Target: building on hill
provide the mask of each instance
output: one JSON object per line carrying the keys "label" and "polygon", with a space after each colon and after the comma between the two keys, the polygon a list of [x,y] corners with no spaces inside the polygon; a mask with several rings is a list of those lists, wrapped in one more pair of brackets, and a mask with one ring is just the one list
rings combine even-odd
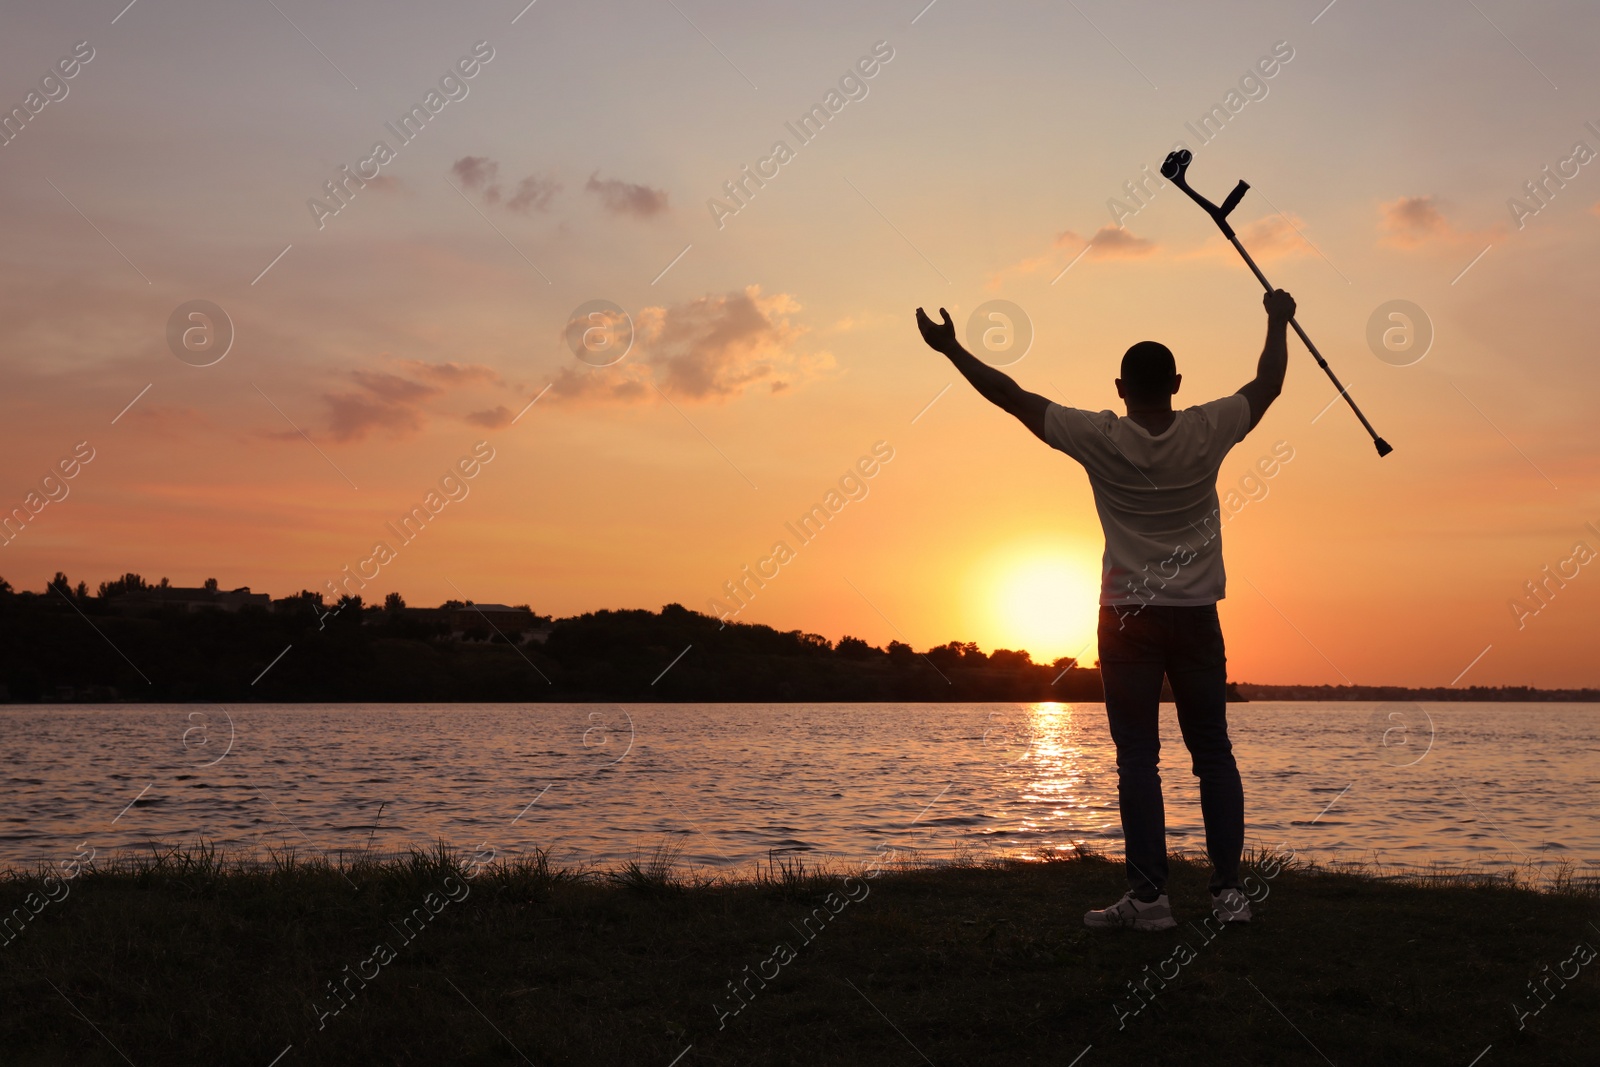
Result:
{"label": "building on hill", "polygon": [[536,615],[527,607],[515,607],[502,604],[481,603],[447,607],[452,634],[457,639],[476,637],[480,638],[498,633],[514,643],[529,641],[544,643],[551,631],[551,619]]}
{"label": "building on hill", "polygon": [[320,612],[325,609],[322,594],[309,591],[303,591],[300,593],[285,597],[271,599],[269,610],[276,614],[281,613],[285,614],[300,611],[313,612]]}

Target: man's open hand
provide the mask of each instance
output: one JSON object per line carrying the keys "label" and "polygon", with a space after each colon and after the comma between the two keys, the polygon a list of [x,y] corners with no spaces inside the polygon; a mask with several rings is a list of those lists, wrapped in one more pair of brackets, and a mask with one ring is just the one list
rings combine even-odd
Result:
{"label": "man's open hand", "polygon": [[1294,317],[1297,305],[1293,297],[1287,291],[1277,289],[1265,293],[1263,303],[1269,318],[1281,323],[1286,323]]}
{"label": "man's open hand", "polygon": [[935,350],[947,355],[953,350],[959,347],[953,322],[945,309],[939,308],[943,321],[942,325],[934,322],[927,316],[923,309],[919,307],[916,312],[917,324],[926,343]]}

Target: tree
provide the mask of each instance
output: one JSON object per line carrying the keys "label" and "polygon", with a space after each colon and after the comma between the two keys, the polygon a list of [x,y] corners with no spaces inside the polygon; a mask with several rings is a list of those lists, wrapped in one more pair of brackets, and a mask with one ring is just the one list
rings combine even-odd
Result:
{"label": "tree", "polygon": [[944,645],[929,649],[926,654],[929,660],[940,666],[951,667],[959,665],[971,667],[984,665],[988,659],[975,642],[950,641]]}
{"label": "tree", "polygon": [[204,582],[204,588],[207,592],[214,593],[218,591],[219,585],[218,580],[214,578],[207,578]]}
{"label": "tree", "polygon": [[397,592],[390,592],[385,596],[384,605],[384,611],[392,613],[397,613],[405,608],[406,604],[401,594]]}
{"label": "tree", "polygon": [[47,592],[53,590],[70,599],[73,591],[70,580],[63,572],[57,571],[47,586]]}
{"label": "tree", "polygon": [[836,653],[842,657],[853,659],[863,659],[882,654],[882,650],[854,636],[846,635],[841,638],[835,647]]}
{"label": "tree", "polygon": [[99,583],[97,596],[102,599],[123,595],[133,592],[144,590],[150,588],[138,573],[128,572],[113,580]]}
{"label": "tree", "polygon": [[1058,658],[1053,661],[1052,666],[1060,670],[1068,670],[1076,667],[1078,663],[1077,658],[1064,656]]}
{"label": "tree", "polygon": [[788,632],[802,648],[808,651],[830,651],[833,644],[824,636],[811,633],[803,633],[798,630]]}
{"label": "tree", "polygon": [[1031,655],[1025,650],[1016,650],[998,649],[989,655],[988,661],[991,666],[1004,669],[1017,669],[1032,666]]}
{"label": "tree", "polygon": [[361,596],[342,595],[319,624],[319,628],[324,625],[348,632],[359,630],[363,623],[362,614],[363,603]]}
{"label": "tree", "polygon": [[323,607],[323,593],[307,590],[303,590],[285,599],[289,602],[279,605],[275,605],[274,610],[285,614],[294,613],[307,613],[314,612],[320,615]]}

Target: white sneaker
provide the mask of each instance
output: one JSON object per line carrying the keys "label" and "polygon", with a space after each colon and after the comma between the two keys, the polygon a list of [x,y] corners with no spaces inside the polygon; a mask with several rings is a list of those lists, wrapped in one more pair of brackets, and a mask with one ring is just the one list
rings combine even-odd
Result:
{"label": "white sneaker", "polygon": [[1152,902],[1140,902],[1131,891],[1114,904],[1106,908],[1091,910],[1085,913],[1084,920],[1086,926],[1093,928],[1127,928],[1150,931],[1170,929],[1176,926],[1170,907],[1168,896],[1164,893]]}
{"label": "white sneaker", "polygon": [[1227,888],[1213,894],[1213,914],[1224,923],[1248,923],[1253,919],[1249,899],[1238,888]]}

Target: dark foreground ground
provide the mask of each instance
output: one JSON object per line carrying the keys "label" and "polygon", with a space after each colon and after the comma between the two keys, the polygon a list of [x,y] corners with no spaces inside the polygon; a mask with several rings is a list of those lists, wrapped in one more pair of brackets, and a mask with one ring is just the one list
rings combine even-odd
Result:
{"label": "dark foreground ground", "polygon": [[[1258,862],[1253,885],[1267,892],[1254,925],[1211,932],[1187,922],[1164,934],[1086,931],[1080,913],[1119,894],[1120,866],[1101,859],[883,872],[858,880],[773,866],[757,884],[696,884],[657,864],[579,878],[539,862],[474,867],[471,858],[417,855],[406,861],[343,868],[281,863],[248,873],[221,869],[204,853],[170,856],[143,869],[88,870],[72,881],[0,880],[0,915],[10,916],[0,951],[0,1062],[7,1065],[536,1064],[891,1064],[1412,1064],[1594,1064],[1600,1009],[1600,909],[1592,892],[1537,893],[1507,885],[1418,885]],[[1171,889],[1180,920],[1200,920],[1204,871],[1180,863]]]}

